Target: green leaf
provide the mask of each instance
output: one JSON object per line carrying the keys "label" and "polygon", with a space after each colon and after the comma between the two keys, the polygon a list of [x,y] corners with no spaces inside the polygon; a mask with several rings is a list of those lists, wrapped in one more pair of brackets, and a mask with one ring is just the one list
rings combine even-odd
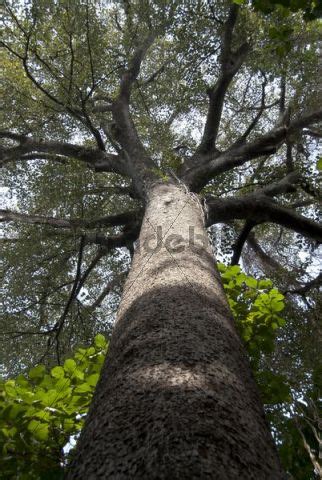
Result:
{"label": "green leaf", "polygon": [[316,167],[319,171],[322,171],[322,157],[321,157],[317,160]]}
{"label": "green leaf", "polygon": [[42,404],[46,406],[47,407],[52,407],[58,399],[60,391],[59,393],[57,390],[53,389],[52,390],[36,392],[36,398],[40,400],[41,400]]}
{"label": "green leaf", "polygon": [[15,381],[13,380],[9,380],[5,383],[4,388],[4,389],[7,395],[11,397],[15,397],[17,392],[15,386]]}
{"label": "green leaf", "polygon": [[80,380],[83,380],[84,378],[84,373],[80,370],[77,368],[75,368],[71,373],[72,377],[76,378]]}
{"label": "green leaf", "polygon": [[246,285],[250,288],[257,288],[257,285],[258,283],[256,279],[251,277],[247,277],[245,280]]}
{"label": "green leaf", "polygon": [[55,384],[55,389],[60,392],[67,390],[68,390],[71,384],[71,380],[69,378],[63,377],[64,378],[59,378]]}
{"label": "green leaf", "polygon": [[21,374],[16,377],[15,382],[18,385],[24,387],[28,387],[29,385],[29,383],[27,379],[24,375]]}
{"label": "green leaf", "polygon": [[71,418],[66,418],[68,419],[64,419],[63,424],[63,428],[68,432],[75,430],[76,424],[75,420]]}
{"label": "green leaf", "polygon": [[58,378],[63,378],[65,374],[64,368],[60,366],[57,366],[51,369],[51,375],[55,378],[60,379]]}
{"label": "green leaf", "polygon": [[282,327],[286,325],[286,320],[282,318],[280,318],[279,317],[278,322],[279,327]]}
{"label": "green leaf", "polygon": [[41,420],[43,421],[41,422],[48,422],[50,419],[51,415],[49,410],[44,410],[37,412],[34,416]]}
{"label": "green leaf", "polygon": [[74,389],[74,392],[77,393],[87,393],[92,391],[93,390],[92,388],[89,384],[85,383],[83,383]]}
{"label": "green leaf", "polygon": [[28,425],[28,429],[33,436],[39,440],[44,441],[48,439],[49,431],[49,425],[41,422],[37,420],[31,420]]}
{"label": "green leaf", "polygon": [[75,360],[71,359],[67,359],[64,363],[64,370],[68,373],[70,374],[74,372],[76,368],[76,364]]}
{"label": "green leaf", "polygon": [[95,346],[101,349],[104,349],[106,347],[107,343],[105,337],[101,334],[99,334],[95,336],[94,340]]}
{"label": "green leaf", "polygon": [[14,420],[21,416],[26,411],[26,407],[24,405],[18,404],[14,404],[10,406],[10,410],[9,417],[10,420]]}
{"label": "green leaf", "polygon": [[94,373],[96,374],[93,374],[87,377],[86,382],[91,386],[96,386],[97,382],[99,378],[99,374],[98,373]]}
{"label": "green leaf", "polygon": [[37,366],[32,368],[29,372],[29,378],[33,380],[42,378],[42,377],[44,374],[46,369],[44,365],[37,365]]}

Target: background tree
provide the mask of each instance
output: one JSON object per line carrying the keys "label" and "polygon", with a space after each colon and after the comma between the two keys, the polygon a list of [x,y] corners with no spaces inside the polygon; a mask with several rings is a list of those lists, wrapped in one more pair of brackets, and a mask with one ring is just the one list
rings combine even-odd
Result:
{"label": "background tree", "polygon": [[[233,263],[238,263],[241,254],[247,270],[268,272],[291,300],[290,312],[297,312],[285,338],[280,339],[280,354],[269,360],[283,372],[297,372],[299,378],[294,387],[299,396],[311,388],[315,371],[306,346],[317,340],[319,326],[312,310],[317,299],[307,295],[322,279],[308,279],[309,266],[315,261],[317,243],[321,242],[321,228],[317,223],[318,194],[315,145],[321,134],[318,124],[322,115],[316,104],[319,93],[319,23],[304,23],[301,12],[293,13],[280,6],[265,17],[250,8],[224,2],[182,4],[174,2],[94,3],[37,2],[23,7],[7,2],[4,20],[4,99],[1,155],[5,184],[16,206],[1,210],[1,218],[8,226],[2,242],[5,254],[3,337],[2,347],[7,366],[3,373],[13,373],[44,359],[50,364],[58,362],[80,341],[89,341],[97,331],[109,332],[123,280],[129,267],[134,242],[138,237],[151,185],[178,186],[200,195],[206,214],[206,226],[211,228],[216,249],[220,248],[216,224],[221,226],[223,254],[233,247]],[[290,338],[297,339],[296,367],[289,364]],[[305,237],[300,243],[290,229]],[[305,329],[298,329],[305,312]]]}

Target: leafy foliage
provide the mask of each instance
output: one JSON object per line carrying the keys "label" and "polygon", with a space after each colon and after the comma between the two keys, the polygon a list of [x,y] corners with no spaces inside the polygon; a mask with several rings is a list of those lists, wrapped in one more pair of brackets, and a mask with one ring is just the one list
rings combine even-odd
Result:
{"label": "leafy foliage", "polygon": [[42,478],[59,478],[68,457],[64,452],[63,448],[73,437],[77,436],[82,427],[99,375],[107,349],[107,343],[103,335],[98,334],[95,338],[94,344],[87,348],[78,348],[72,358],[67,358],[61,366],[56,366],[49,370],[43,365],[38,365],[30,370],[27,375],[21,374],[15,378],[0,382],[0,444],[1,458],[0,462],[1,478],[35,479]]}
{"label": "leafy foliage", "polygon": [[[262,395],[262,400],[266,407],[267,416],[270,422],[284,468],[295,480],[306,480],[315,478],[312,457],[318,459],[319,451],[319,412],[321,408],[322,370],[318,364],[314,366],[309,387],[303,387],[300,401],[295,390],[295,377],[290,370],[289,365],[283,372],[283,363],[277,364],[275,369],[270,360],[280,342],[280,338],[292,322],[285,304],[285,298],[278,290],[274,288],[271,280],[265,279],[257,279],[242,272],[238,265],[228,267],[221,263],[218,266],[222,276],[224,288],[240,334],[246,345],[255,377]],[[292,358],[299,368],[299,358]]]}
{"label": "leafy foliage", "polygon": [[[303,11],[303,16],[306,21],[313,20],[322,16],[322,10],[321,3],[317,0],[312,1],[304,0],[252,0],[252,3],[255,8],[256,9],[266,14],[270,14],[277,8],[282,8],[286,15],[292,12]],[[241,5],[245,3],[245,0],[234,0],[234,3]]]}
{"label": "leafy foliage", "polygon": [[290,401],[290,388],[286,383],[285,377],[266,370],[262,371],[260,361],[263,354],[269,354],[273,352],[278,329],[286,325],[285,319],[280,315],[284,308],[284,297],[277,289],[273,288],[271,280],[266,279],[258,280],[242,272],[240,267],[236,265],[228,267],[221,263],[219,267],[222,277],[224,288],[240,334],[250,355],[251,363],[263,396],[263,400],[265,404],[281,403]]}

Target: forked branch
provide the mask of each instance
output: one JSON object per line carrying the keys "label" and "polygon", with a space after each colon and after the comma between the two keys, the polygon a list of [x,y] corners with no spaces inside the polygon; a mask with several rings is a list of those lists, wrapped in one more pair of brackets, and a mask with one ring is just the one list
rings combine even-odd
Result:
{"label": "forked branch", "polygon": [[[209,97],[208,111],[205,125],[201,141],[196,151],[195,156],[205,155],[216,150],[216,141],[222,114],[223,107],[225,99],[225,95],[233,78],[240,68],[249,50],[249,45],[246,43],[242,44],[237,50],[233,51],[232,44],[233,34],[237,19],[239,7],[237,4],[233,4],[230,8],[227,20],[224,25],[224,30],[221,49],[220,60],[220,72],[219,77],[213,87],[209,88],[207,92]],[[193,156],[189,163],[192,164],[196,163]]]}
{"label": "forked branch", "polygon": [[228,171],[243,165],[247,162],[265,155],[276,153],[278,149],[286,140],[288,135],[300,132],[303,128],[316,123],[322,120],[322,110],[318,110],[313,112],[305,114],[291,122],[288,127],[284,126],[278,126],[267,133],[259,137],[253,141],[244,145],[239,146],[235,144],[229,149],[219,155],[214,155],[214,158],[206,164],[200,165],[187,171],[183,178],[193,191],[199,191],[207,184],[210,179],[215,177],[220,174]]}

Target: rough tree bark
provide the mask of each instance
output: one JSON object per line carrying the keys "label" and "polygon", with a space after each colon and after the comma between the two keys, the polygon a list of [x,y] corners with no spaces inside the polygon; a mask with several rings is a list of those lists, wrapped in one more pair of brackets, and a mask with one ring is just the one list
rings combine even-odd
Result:
{"label": "rough tree bark", "polygon": [[136,249],[130,274],[127,280],[107,358],[74,459],[67,475],[67,479],[181,479],[267,479],[276,480],[284,478],[276,450],[269,432],[245,351],[236,331],[216,267],[204,224],[204,215],[198,198],[180,186],[158,183],[149,192],[146,211],[140,235],[140,246]]}

